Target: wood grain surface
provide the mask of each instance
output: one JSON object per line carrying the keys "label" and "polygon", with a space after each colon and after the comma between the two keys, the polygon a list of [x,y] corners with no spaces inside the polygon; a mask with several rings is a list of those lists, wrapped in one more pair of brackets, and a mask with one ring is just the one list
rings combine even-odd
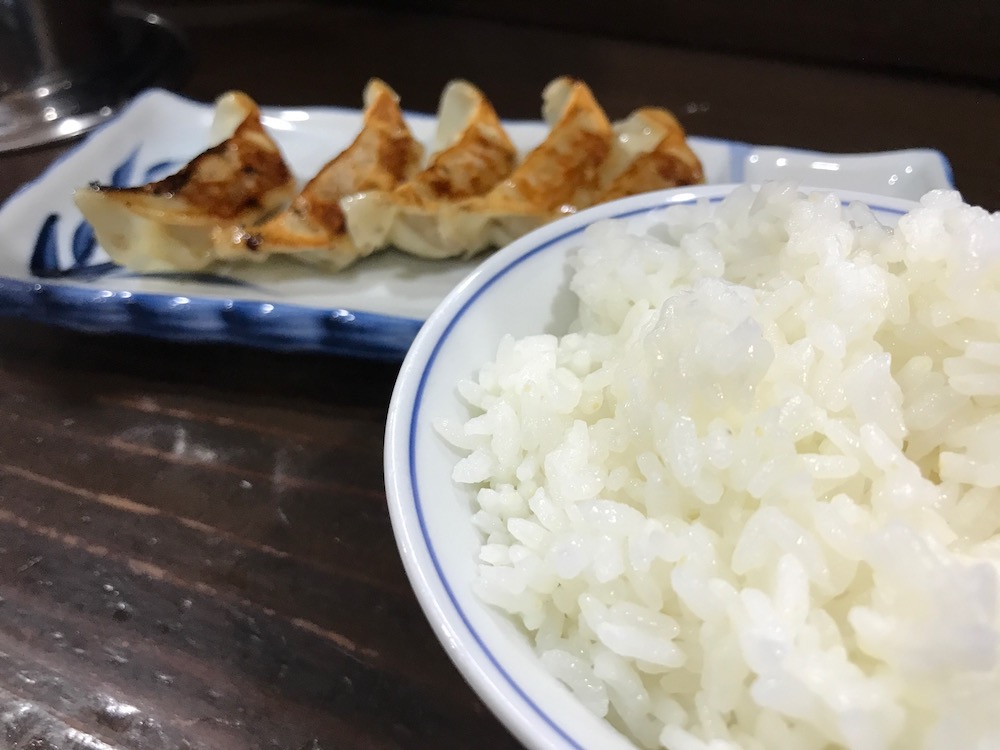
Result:
{"label": "wood grain surface", "polygon": [[[382,471],[382,437],[396,365],[223,346],[187,346],[116,335],[86,335],[0,317],[0,747],[85,750],[411,748],[517,747],[515,742],[465,685],[422,615],[402,570],[386,512]],[[208,101],[226,88],[243,88],[264,103],[357,105],[364,82],[374,74],[389,80],[411,109],[433,111],[443,83],[458,75],[482,85],[505,117],[535,117],[543,82],[564,71],[585,77],[615,118],[645,102],[670,105],[694,134],[835,151],[856,151],[923,146],[941,149],[952,161],[958,186],[974,202],[1000,209],[1000,94],[988,86],[716,54],[562,31],[397,10],[278,2],[148,3],[186,29],[197,58],[181,92]],[[60,147],[0,157],[0,200],[41,171]]]}

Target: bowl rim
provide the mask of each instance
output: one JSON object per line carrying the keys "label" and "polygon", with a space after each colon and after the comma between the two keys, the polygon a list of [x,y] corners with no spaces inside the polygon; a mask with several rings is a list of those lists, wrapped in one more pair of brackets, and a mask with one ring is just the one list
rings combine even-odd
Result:
{"label": "bowl rim", "polygon": [[[592,207],[544,225],[499,250],[470,272],[438,305],[420,329],[401,366],[390,401],[384,443],[384,479],[391,524],[406,574],[427,620],[453,663],[476,694],[519,740],[530,748],[585,748],[539,706],[490,650],[490,644],[476,631],[459,602],[438,557],[425,522],[418,485],[413,436],[420,421],[423,392],[441,350],[459,320],[504,274],[586,229],[590,225],[606,219],[625,219],[676,205],[694,204],[703,199],[716,204],[744,184],[731,183],[666,189],[632,196]],[[859,201],[875,211],[901,216],[920,204],[915,201],[850,190],[796,186],[799,192],[833,194],[845,205]],[[539,722],[551,731],[546,737],[539,736]],[[497,675],[507,684],[496,684]],[[444,592],[446,601],[441,600],[439,588]]]}

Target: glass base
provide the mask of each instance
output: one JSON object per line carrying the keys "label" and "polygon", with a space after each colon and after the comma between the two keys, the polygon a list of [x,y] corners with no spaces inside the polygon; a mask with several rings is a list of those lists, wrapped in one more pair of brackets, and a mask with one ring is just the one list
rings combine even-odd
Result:
{"label": "glass base", "polygon": [[108,119],[132,96],[143,88],[156,85],[168,85],[179,82],[187,72],[190,56],[188,46],[179,31],[157,15],[129,9],[119,9],[114,14],[122,51],[115,64],[103,72],[79,79],[68,77],[54,80],[51,76],[0,96],[0,153],[38,146],[79,136]]}

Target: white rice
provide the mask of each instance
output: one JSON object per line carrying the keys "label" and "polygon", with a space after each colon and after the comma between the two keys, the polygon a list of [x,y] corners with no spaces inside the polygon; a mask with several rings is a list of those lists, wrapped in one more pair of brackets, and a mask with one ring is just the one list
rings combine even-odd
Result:
{"label": "white rice", "polygon": [[475,415],[467,423],[438,425],[466,453],[453,475],[476,490],[475,524],[484,534],[476,593],[523,624],[545,666],[585,704],[643,746],[687,750],[814,748],[1000,748],[1000,217],[966,205],[954,192],[932,192],[890,232],[862,205],[843,207],[833,195],[802,195],[795,186],[771,183],[757,192],[743,187],[721,203],[674,207],[647,218],[602,223],[589,229],[575,258],[571,286],[580,299],[579,316],[568,335],[503,340],[492,363],[459,389]]}

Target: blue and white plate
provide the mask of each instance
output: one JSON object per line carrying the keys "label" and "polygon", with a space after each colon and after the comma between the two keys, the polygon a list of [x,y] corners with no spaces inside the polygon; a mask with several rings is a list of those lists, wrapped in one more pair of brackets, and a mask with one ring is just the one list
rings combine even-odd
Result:
{"label": "blue and white plate", "polygon": [[[340,274],[326,274],[292,262],[249,267],[219,267],[210,274],[135,274],[111,263],[71,200],[72,190],[95,180],[121,186],[139,184],[165,176],[205,148],[213,107],[193,102],[161,90],[151,90],[0,207],[0,312],[88,331],[132,333],[191,342],[229,342],[274,349],[318,351],[389,360],[402,359],[425,318],[479,261],[426,261],[390,251],[373,257]],[[949,164],[940,153],[928,149],[857,155],[835,155],[693,137],[689,141],[702,160],[708,183],[753,182],[786,178],[818,187],[850,189],[915,200],[929,189],[952,186]],[[276,137],[296,175],[304,180],[353,140],[361,124],[360,111],[336,108],[272,108],[264,108],[264,123]],[[541,141],[547,130],[541,122],[510,122],[505,125],[518,148],[527,149]],[[432,115],[411,114],[407,117],[416,136],[429,143],[436,123]]]}

